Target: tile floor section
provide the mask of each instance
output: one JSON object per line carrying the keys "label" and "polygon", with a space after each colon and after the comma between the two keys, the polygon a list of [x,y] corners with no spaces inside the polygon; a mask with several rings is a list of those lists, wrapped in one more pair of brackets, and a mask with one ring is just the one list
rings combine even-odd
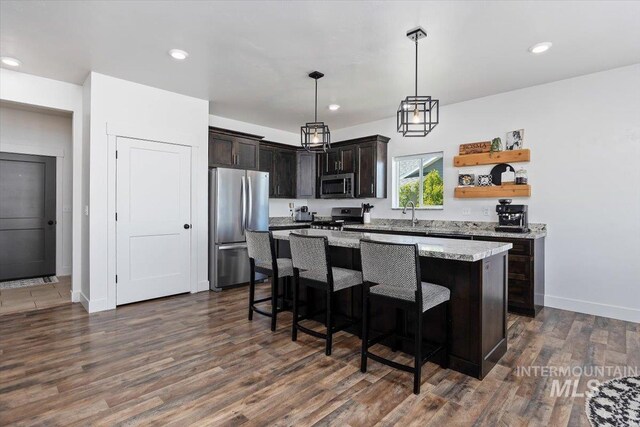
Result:
{"label": "tile floor section", "polygon": [[35,310],[66,304],[71,302],[71,276],[61,276],[58,283],[38,285],[28,287],[12,289],[0,290],[0,314],[5,314]]}

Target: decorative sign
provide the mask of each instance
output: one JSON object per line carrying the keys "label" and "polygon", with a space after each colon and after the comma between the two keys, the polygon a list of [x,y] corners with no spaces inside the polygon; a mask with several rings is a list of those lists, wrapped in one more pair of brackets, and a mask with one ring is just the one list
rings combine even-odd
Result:
{"label": "decorative sign", "polygon": [[490,152],[491,146],[491,141],[483,141],[477,142],[472,143],[462,144],[459,146],[459,155],[472,154],[483,153]]}

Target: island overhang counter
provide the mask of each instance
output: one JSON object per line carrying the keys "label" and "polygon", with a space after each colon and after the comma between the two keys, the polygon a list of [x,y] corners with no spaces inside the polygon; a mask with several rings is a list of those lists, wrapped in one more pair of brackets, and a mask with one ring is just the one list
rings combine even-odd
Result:
{"label": "island overhang counter", "polygon": [[[359,247],[361,238],[388,242],[418,244],[422,280],[447,287],[451,292],[449,323],[450,342],[447,361],[449,368],[482,379],[507,351],[507,302],[508,252],[513,246],[509,243],[461,240],[373,233],[311,229],[273,231],[279,257],[291,257],[288,241],[290,233],[328,237],[332,266],[361,270]],[[381,332],[400,327],[412,332],[415,319],[411,314],[400,314],[396,309],[379,307],[370,328]],[[442,312],[432,309],[423,317],[424,340],[443,342],[445,328]],[[361,291],[353,289],[342,294],[338,299],[338,310],[348,317],[361,318]],[[302,296],[310,310],[323,309],[323,295],[308,287]],[[401,346],[404,351],[410,352],[408,347]],[[359,330],[350,331],[359,334]]]}

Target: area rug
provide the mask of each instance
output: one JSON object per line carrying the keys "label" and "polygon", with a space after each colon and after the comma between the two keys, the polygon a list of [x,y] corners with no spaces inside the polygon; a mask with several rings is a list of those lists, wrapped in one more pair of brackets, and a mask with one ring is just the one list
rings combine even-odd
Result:
{"label": "area rug", "polygon": [[7,289],[21,288],[25,287],[55,283],[58,283],[58,278],[55,276],[47,276],[45,277],[35,278],[16,280],[10,281],[0,282],[0,290]]}
{"label": "area rug", "polygon": [[630,376],[606,381],[594,390],[586,402],[586,413],[591,425],[595,427],[640,426],[640,376]]}

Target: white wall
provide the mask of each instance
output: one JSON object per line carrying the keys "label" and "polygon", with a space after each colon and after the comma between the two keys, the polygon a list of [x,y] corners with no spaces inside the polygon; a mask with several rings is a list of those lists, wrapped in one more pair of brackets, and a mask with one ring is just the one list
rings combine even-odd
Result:
{"label": "white wall", "polygon": [[82,223],[89,220],[82,215],[82,207],[80,202],[84,184],[82,178],[82,111],[82,86],[26,74],[0,68],[0,100],[5,101],[68,112],[72,113],[72,134],[73,146],[71,155],[73,164],[72,205],[72,301],[79,301],[80,291],[83,272],[88,271],[88,264],[82,264],[82,252],[87,248],[82,246]]}
{"label": "white wall", "polygon": [[27,154],[56,156],[56,216],[57,220],[56,231],[56,275],[71,275],[72,259],[72,148],[72,116],[68,113],[62,113],[30,107],[25,109],[21,104],[0,104],[0,151]]}
{"label": "white wall", "polygon": [[207,167],[208,149],[207,145],[208,101],[190,97],[92,72],[87,82],[89,95],[84,98],[90,105],[89,127],[90,161],[90,193],[89,197],[90,235],[90,291],[86,305],[90,312],[115,308],[115,274],[110,274],[111,263],[114,259],[115,229],[110,209],[116,209],[110,203],[109,198],[115,191],[115,150],[115,135],[181,144],[192,146],[192,165],[195,175],[193,182],[192,205],[193,238],[195,243],[195,270],[196,290],[208,290],[207,269],[208,236],[207,199],[208,194]]}
{"label": "white wall", "polygon": [[[515,200],[529,205],[530,221],[548,224],[549,233],[546,244],[546,305],[640,322],[640,142],[640,64],[441,107],[439,126],[427,138],[402,138],[396,132],[394,118],[334,131],[334,141],[378,133],[390,137],[389,157],[433,151],[445,151],[445,206],[443,210],[417,212],[418,219],[430,219],[496,221],[495,199],[453,199],[458,169],[452,166],[459,144],[502,137],[510,130],[525,128],[525,147],[531,149],[531,163],[513,164],[516,168],[522,165],[528,170],[533,197]],[[372,212],[372,218],[403,218],[401,211],[391,210],[391,197],[385,200],[375,199],[368,201],[376,206]],[[336,201],[310,200],[310,208],[326,215]],[[464,168],[479,173],[491,169],[487,167]],[[484,207],[490,207],[490,216],[481,214]],[[470,208],[471,215],[462,215],[465,208]]]}
{"label": "white wall", "polygon": [[[300,146],[300,135],[296,133],[281,130],[226,118],[214,115],[209,115],[209,125],[225,129],[233,130],[263,136],[265,140],[275,142],[296,146]],[[290,212],[289,203],[294,203],[295,207],[309,204],[306,199],[270,199],[269,204],[269,213],[270,217],[275,217],[290,216]]]}

